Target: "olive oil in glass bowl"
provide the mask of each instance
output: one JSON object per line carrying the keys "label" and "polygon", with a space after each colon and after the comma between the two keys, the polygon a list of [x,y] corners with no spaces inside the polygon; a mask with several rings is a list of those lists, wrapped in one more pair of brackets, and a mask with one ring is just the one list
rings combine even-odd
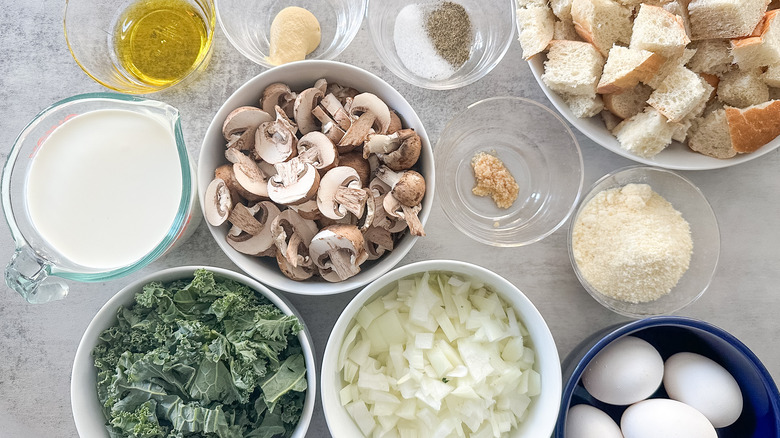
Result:
{"label": "olive oil in glass bowl", "polygon": [[67,0],[64,21],[66,39],[72,55],[81,68],[92,78],[106,87],[120,92],[138,94],[155,92],[185,81],[195,73],[204,69],[210,57],[213,35],[216,21],[213,0],[149,0],[114,2],[106,0]]}

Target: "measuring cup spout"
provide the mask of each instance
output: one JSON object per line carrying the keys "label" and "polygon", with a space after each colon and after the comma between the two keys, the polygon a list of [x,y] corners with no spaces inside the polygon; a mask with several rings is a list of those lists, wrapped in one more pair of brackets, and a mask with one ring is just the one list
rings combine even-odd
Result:
{"label": "measuring cup spout", "polygon": [[6,268],[5,275],[6,285],[20,293],[29,303],[38,304],[63,299],[68,293],[68,287],[63,281],[55,279],[49,276],[48,263],[42,260],[27,244],[17,248]]}

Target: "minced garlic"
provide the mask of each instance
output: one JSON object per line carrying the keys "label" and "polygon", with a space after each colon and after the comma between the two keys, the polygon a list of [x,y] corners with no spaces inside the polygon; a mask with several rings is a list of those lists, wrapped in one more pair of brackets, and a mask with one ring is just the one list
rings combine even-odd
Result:
{"label": "minced garlic", "polygon": [[473,194],[479,196],[491,196],[497,207],[505,209],[510,207],[518,196],[519,188],[514,178],[501,160],[495,156],[484,152],[479,152],[472,159],[472,165],[476,180],[476,185],[472,190]]}

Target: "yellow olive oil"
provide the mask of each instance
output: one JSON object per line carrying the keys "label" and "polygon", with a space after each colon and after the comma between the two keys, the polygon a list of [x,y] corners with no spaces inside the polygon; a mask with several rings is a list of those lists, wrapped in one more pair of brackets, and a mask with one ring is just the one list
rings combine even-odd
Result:
{"label": "yellow olive oil", "polygon": [[120,16],[115,33],[115,52],[120,65],[141,82],[155,86],[161,86],[176,82],[192,71],[207,53],[209,47],[207,24],[194,6],[180,0],[144,0],[131,5]]}

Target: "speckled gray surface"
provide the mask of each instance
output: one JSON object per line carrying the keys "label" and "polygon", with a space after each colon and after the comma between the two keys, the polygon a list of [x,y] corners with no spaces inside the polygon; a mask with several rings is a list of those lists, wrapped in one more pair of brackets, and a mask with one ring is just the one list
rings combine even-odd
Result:
{"label": "speckled gray surface", "polygon": [[[76,437],[69,396],[71,364],[81,335],[97,310],[116,291],[137,278],[169,266],[200,264],[237,269],[219,249],[203,224],[185,245],[139,272],[109,283],[72,284],[70,296],[63,301],[42,305],[28,305],[15,292],[3,286],[0,295],[0,437]],[[755,161],[718,171],[680,172],[697,184],[709,199],[721,224],[722,250],[720,266],[711,287],[701,299],[679,314],[703,319],[728,330],[749,346],[762,360],[774,378],[780,377],[780,351],[775,340],[780,332],[780,233],[777,221],[780,216],[780,150]],[[599,306],[579,285],[568,260],[565,227],[539,243],[524,248],[499,249],[477,244],[452,229],[436,203],[427,226],[428,237],[419,241],[402,263],[447,257],[483,265],[506,277],[529,296],[548,322],[562,357],[590,333],[625,319]],[[17,134],[35,114],[55,101],[78,93],[105,90],[82,72],[68,53],[62,30],[63,1],[45,0],[37,2],[5,1],[0,16],[0,153],[4,161]],[[337,59],[367,69],[394,85],[409,101],[421,117],[434,144],[447,120],[468,104],[490,96],[505,95],[529,97],[551,106],[538,88],[520,54],[519,44],[514,43],[499,66],[479,82],[455,91],[428,91],[405,84],[380,64],[363,27],[349,48]],[[242,58],[218,31],[212,61],[204,73],[190,85],[152,96],[181,109],[186,140],[192,155],[197,156],[203,134],[223,100],[244,82],[264,69]],[[320,358],[332,325],[353,293],[317,298],[287,295],[302,314],[313,335],[317,353]],[[585,161],[586,187],[605,173],[633,163],[605,150],[578,133]],[[14,250],[7,227],[0,227],[0,261],[8,260]],[[319,403],[308,436],[329,437]]]}

